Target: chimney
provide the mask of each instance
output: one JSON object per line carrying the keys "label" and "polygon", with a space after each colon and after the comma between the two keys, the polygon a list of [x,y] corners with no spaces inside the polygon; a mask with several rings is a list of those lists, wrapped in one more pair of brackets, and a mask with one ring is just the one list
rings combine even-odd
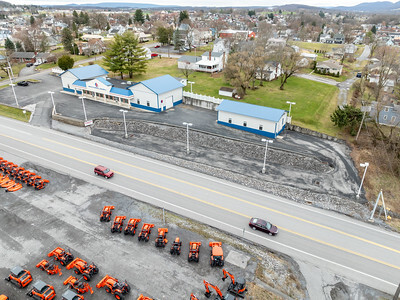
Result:
{"label": "chimney", "polygon": [[209,52],[209,59],[211,62],[211,49]]}

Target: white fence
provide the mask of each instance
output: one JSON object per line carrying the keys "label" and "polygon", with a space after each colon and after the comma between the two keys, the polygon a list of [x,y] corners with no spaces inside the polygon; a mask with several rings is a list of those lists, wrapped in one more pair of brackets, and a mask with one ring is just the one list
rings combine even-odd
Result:
{"label": "white fence", "polygon": [[222,99],[213,97],[189,92],[185,91],[183,91],[183,103],[204,108],[212,110],[216,110],[216,107],[224,100]]}
{"label": "white fence", "polygon": [[52,68],[52,73],[58,75],[59,75],[64,72],[61,68],[57,67],[56,68]]}

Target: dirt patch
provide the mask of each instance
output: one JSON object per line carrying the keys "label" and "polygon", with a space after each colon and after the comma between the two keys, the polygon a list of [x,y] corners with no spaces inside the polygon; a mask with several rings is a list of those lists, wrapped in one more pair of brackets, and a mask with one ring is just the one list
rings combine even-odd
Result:
{"label": "dirt patch", "polygon": [[249,283],[248,286],[248,291],[247,296],[249,300],[257,300],[261,299],[266,300],[284,300],[284,298],[277,295],[253,283]]}

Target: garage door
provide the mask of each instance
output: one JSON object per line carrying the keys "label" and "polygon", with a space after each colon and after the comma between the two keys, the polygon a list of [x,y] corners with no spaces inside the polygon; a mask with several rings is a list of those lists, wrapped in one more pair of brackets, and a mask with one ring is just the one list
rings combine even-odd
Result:
{"label": "garage door", "polygon": [[166,98],[165,101],[165,109],[169,109],[169,108],[173,107],[173,96],[170,96]]}

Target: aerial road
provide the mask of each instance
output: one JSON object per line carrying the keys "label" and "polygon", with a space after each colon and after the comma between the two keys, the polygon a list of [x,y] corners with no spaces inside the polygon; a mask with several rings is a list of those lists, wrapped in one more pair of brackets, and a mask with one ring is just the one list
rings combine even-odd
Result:
{"label": "aerial road", "polygon": [[[285,199],[165,163],[73,136],[0,117],[0,155],[6,159],[6,153],[11,153],[16,156],[62,173],[67,174],[172,211],[208,224],[291,256],[296,259],[308,262],[382,291],[393,295],[400,280],[400,235],[342,215],[299,204]],[[248,224],[251,217],[261,217],[278,226],[279,232],[277,236],[269,236],[264,233],[250,230]],[[99,164],[109,167],[115,172],[115,176],[110,179],[94,176],[93,168]]]}

